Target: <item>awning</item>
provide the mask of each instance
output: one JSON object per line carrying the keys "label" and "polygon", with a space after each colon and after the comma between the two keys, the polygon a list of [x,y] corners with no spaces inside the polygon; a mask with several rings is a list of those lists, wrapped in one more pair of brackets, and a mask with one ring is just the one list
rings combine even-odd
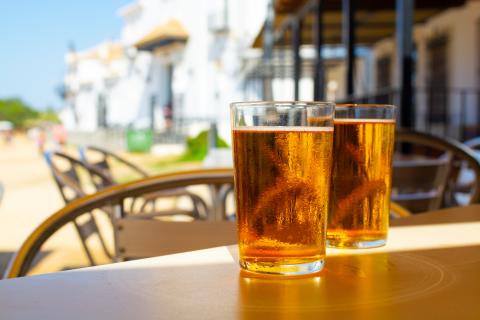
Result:
{"label": "awning", "polygon": [[[355,14],[356,33],[357,43],[364,45],[370,45],[382,39],[395,35],[395,0],[385,0],[379,1],[367,0],[357,1],[357,8]],[[342,22],[341,1],[337,0],[332,0],[328,1],[323,1],[324,6],[323,23],[323,40],[325,44],[341,44]],[[466,0],[446,0],[442,1],[426,0],[415,0],[414,23],[422,23],[431,17],[446,9],[464,4]],[[275,12],[274,30],[278,30],[289,19],[291,14],[296,12],[309,1],[302,0],[280,0],[275,2]],[[313,29],[314,19],[313,14],[309,14],[303,19],[302,36],[302,44],[313,44]],[[287,46],[291,44],[291,31],[288,27],[282,38],[281,43],[277,41],[276,46]],[[263,38],[264,26],[255,39],[253,45],[254,48],[261,48],[263,44]]]}
{"label": "awning", "polygon": [[180,22],[174,19],[172,19],[166,23],[158,26],[149,33],[133,45],[140,50],[153,51],[157,48],[170,45],[176,43],[185,43],[188,39],[189,35],[188,33]]}

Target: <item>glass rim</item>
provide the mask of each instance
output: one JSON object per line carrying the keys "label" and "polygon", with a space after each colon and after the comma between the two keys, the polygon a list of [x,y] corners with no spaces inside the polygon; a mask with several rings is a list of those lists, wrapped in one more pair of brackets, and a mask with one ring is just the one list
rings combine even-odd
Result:
{"label": "glass rim", "polygon": [[335,108],[379,108],[394,109],[398,108],[394,105],[390,104],[337,104],[336,103]]}
{"label": "glass rim", "polygon": [[309,107],[320,107],[324,106],[325,107],[330,106],[335,107],[335,103],[330,101],[305,101],[299,100],[297,101],[293,100],[287,101],[289,100],[267,100],[263,101],[243,101],[229,103],[231,108],[236,107],[240,107],[244,108],[253,107],[279,106],[288,107],[302,106]]}

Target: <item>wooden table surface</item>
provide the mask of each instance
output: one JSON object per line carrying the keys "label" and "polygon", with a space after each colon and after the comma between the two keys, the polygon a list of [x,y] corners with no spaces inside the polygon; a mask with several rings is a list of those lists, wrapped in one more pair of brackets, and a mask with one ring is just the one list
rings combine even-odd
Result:
{"label": "wooden table surface", "polygon": [[480,205],[456,208],[414,216],[392,222],[387,246],[377,249],[355,250],[328,250],[325,269],[315,276],[298,279],[265,279],[250,276],[241,272],[236,262],[238,253],[236,246],[222,247],[71,271],[0,281],[0,319],[241,319],[480,319]]}

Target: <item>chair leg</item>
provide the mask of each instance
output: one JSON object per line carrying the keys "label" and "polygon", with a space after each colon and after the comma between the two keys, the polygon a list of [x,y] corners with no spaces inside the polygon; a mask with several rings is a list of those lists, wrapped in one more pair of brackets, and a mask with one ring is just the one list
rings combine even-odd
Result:
{"label": "chair leg", "polygon": [[73,221],[79,236],[81,240],[82,246],[91,266],[95,266],[96,265],[92,255],[86,244],[86,240],[88,240],[84,237],[80,227],[76,221]]}
{"label": "chair leg", "polygon": [[94,217],[92,213],[90,213],[91,218],[95,226],[97,236],[100,242],[100,243],[105,255],[110,259],[113,259],[112,254],[109,252],[104,239],[101,233],[95,218]]}
{"label": "chair leg", "polygon": [[189,197],[192,202],[193,208],[193,214],[196,219],[208,219],[208,208],[204,201],[198,196],[194,194],[189,194]]}
{"label": "chair leg", "polygon": [[220,187],[218,198],[219,196],[219,201],[220,211],[222,216],[224,220],[228,220],[229,217],[227,216],[226,207],[226,203],[228,194],[233,191],[233,185],[229,184],[225,184]]}

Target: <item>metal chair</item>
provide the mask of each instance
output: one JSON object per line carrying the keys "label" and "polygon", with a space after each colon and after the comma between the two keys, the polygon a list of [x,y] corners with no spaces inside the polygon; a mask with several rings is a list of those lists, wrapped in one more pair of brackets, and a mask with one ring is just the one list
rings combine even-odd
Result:
{"label": "metal chair", "polygon": [[[454,201],[452,194],[454,187],[454,182],[458,175],[458,169],[461,164],[465,164],[469,166],[476,176],[475,182],[469,188],[470,199],[468,203],[477,203],[480,199],[480,162],[471,149],[459,142],[449,138],[436,136],[405,129],[399,129],[396,134],[396,143],[401,144],[410,144],[412,152],[402,155],[402,159],[394,161],[392,183],[392,200],[414,213],[432,210],[459,204]],[[398,147],[397,154],[403,149]]]}
{"label": "metal chair", "polygon": [[128,202],[130,198],[137,198],[155,191],[194,185],[220,186],[233,184],[233,171],[229,169],[210,169],[153,176],[137,181],[120,185],[115,185],[79,199],[74,200],[48,218],[38,227],[32,233],[22,245],[10,262],[5,273],[5,278],[10,278],[24,276],[29,272],[35,257],[39,252],[43,244],[59,229],[81,216],[94,210],[108,206],[113,209],[114,236],[116,258],[121,260],[193,250],[216,246],[232,244],[236,242],[236,223],[225,221],[204,221],[182,222],[160,221],[154,218],[150,219],[130,213]]}
{"label": "metal chair", "polygon": [[474,150],[480,150],[480,137],[476,137],[476,138],[471,139],[464,142],[464,144]]}
{"label": "metal chair", "polygon": [[392,201],[390,203],[390,218],[396,219],[399,218],[407,217],[412,215],[412,213],[407,209],[396,203]]}
{"label": "metal chair", "polygon": [[[54,152],[45,152],[44,155],[46,161],[49,166],[56,184],[63,200],[67,204],[88,194],[87,188],[80,178],[81,175],[88,175],[93,185],[93,192],[114,184],[112,180],[101,171],[94,167],[84,163],[79,160],[61,152],[56,151]],[[90,265],[97,265],[91,249],[88,244],[88,239],[94,235],[98,238],[104,253],[107,257],[111,258],[112,256],[108,249],[103,236],[99,228],[94,215],[90,212],[85,212],[82,218],[71,220],[80,238],[83,249],[89,261]],[[108,208],[103,208],[103,211],[109,215]]]}
{"label": "metal chair", "polygon": [[[80,159],[84,162],[95,167],[100,170],[113,181],[116,183],[121,183],[115,176],[113,168],[116,165],[125,168],[139,178],[145,178],[149,176],[148,172],[117,154],[105,149],[96,146],[88,145],[79,148]],[[193,211],[177,210],[177,214],[184,214],[193,216],[196,219],[207,219],[206,215],[208,212],[207,206],[203,200],[199,197],[185,188],[174,188],[176,189],[165,190],[146,195],[143,196],[145,208],[149,204],[154,204],[155,201],[160,198],[172,198],[177,199],[183,197],[187,197],[191,202]],[[142,213],[146,213],[144,209]]]}
{"label": "metal chair", "polygon": [[392,181],[392,199],[415,212],[422,212],[437,209],[441,207],[448,181],[450,166],[450,159],[446,158],[438,159],[399,160],[394,161]]}
{"label": "metal chair", "polygon": [[85,146],[79,147],[80,160],[96,167],[99,168],[114,181],[118,183],[119,182],[116,178],[115,180],[112,169],[112,162],[117,162],[128,169],[130,172],[135,174],[142,178],[149,176],[148,172],[133,163],[114,153],[105,149],[98,147],[89,145]]}
{"label": "metal chair", "polygon": [[[457,176],[454,180],[454,187],[452,192],[452,196],[455,202],[461,205],[467,204],[469,197],[469,192],[476,177],[475,176],[471,169],[464,165],[465,164],[460,164],[459,168],[457,168]],[[480,136],[475,138],[471,139],[464,142],[465,145],[470,148],[474,151],[478,159],[480,159]]]}

